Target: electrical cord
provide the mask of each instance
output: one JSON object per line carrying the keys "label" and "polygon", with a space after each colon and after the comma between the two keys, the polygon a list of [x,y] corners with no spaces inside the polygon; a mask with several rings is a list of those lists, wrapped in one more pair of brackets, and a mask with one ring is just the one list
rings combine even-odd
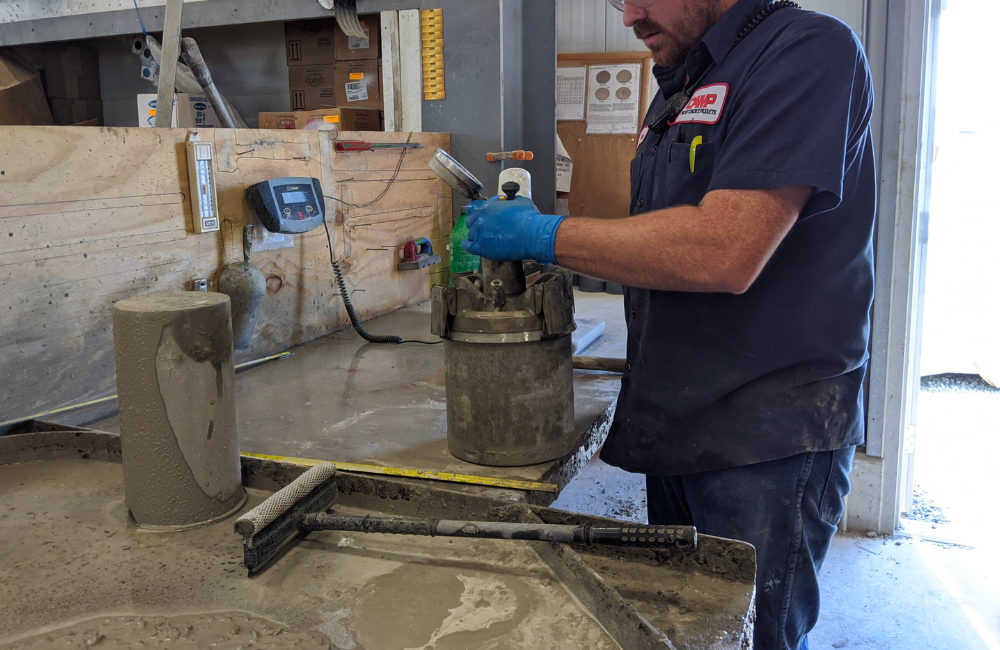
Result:
{"label": "electrical cord", "polygon": [[[444,341],[403,340],[400,336],[390,335],[384,336],[371,334],[363,326],[357,314],[350,296],[340,267],[334,258],[332,239],[325,218],[323,224],[328,242],[330,260],[341,297],[346,309],[353,328],[366,342],[377,344],[391,344],[396,345],[410,343],[433,345],[440,344]],[[379,203],[388,193],[400,174],[406,154],[409,150],[404,148],[397,163],[394,173],[383,190],[375,199],[368,203],[359,205],[348,202],[333,196],[324,195],[324,197],[350,207],[359,208],[365,208]],[[413,133],[408,134],[406,142],[411,143]]]}
{"label": "electrical cord", "polygon": [[[405,157],[409,149],[404,148],[397,163],[394,173],[381,193],[373,200],[368,203],[359,205],[348,202],[333,196],[323,195],[327,198],[349,207],[353,207],[358,209],[370,207],[380,202],[386,195],[398,178],[401,172]],[[405,143],[410,144],[414,133],[410,132]]]}
{"label": "electrical cord", "polygon": [[390,335],[373,335],[365,329],[357,314],[350,296],[340,267],[334,258],[332,239],[327,223],[324,219],[323,224],[328,242],[330,259],[339,291],[352,326],[359,336],[369,343],[378,344],[388,344],[397,345],[409,343],[416,343],[428,345],[435,345],[443,343],[442,341],[403,340],[400,336]]}
{"label": "electrical cord", "polygon": [[148,34],[142,20],[138,5],[137,0],[133,0],[137,16],[140,26],[143,35],[148,37]]}

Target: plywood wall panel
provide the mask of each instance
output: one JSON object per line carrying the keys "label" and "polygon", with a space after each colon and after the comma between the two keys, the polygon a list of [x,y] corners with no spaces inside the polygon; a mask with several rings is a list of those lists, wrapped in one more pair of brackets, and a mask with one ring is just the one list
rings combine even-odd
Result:
{"label": "plywood wall panel", "polygon": [[[201,276],[216,280],[226,264],[242,259],[242,226],[250,216],[242,194],[248,185],[274,177],[301,176],[321,178],[326,193],[360,205],[375,200],[388,184],[400,159],[397,152],[336,153],[335,134],[303,131],[209,130],[201,135],[215,142],[222,232],[192,235],[184,143],[188,130],[48,127],[1,127],[0,132],[0,377],[0,421],[115,393],[111,308],[119,300],[158,291],[181,290],[187,281]],[[335,255],[341,262],[359,313],[366,319],[428,297],[431,276],[439,267],[400,273],[395,268],[401,244],[410,238],[427,237],[438,242],[450,232],[451,192],[426,167],[436,147],[449,148],[450,137],[442,134],[414,134],[426,148],[407,152],[397,181],[377,204],[359,209],[326,200]],[[324,230],[294,236],[295,248],[255,253],[254,261],[266,276],[268,287],[252,348],[238,355],[238,362],[281,351],[342,328],[348,321],[333,280]],[[342,133],[345,139],[396,140],[400,134]]]}

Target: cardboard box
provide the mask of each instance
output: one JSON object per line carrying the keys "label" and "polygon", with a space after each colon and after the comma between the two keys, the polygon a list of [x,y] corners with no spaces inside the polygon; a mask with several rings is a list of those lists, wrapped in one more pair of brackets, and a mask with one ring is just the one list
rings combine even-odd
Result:
{"label": "cardboard box", "polygon": [[86,125],[103,126],[103,103],[99,100],[64,99],[58,98],[49,100],[55,125]]}
{"label": "cardboard box", "polygon": [[360,20],[363,29],[368,35],[368,39],[361,39],[346,35],[338,25],[335,31],[335,61],[373,60],[381,58],[381,27],[379,14],[361,15]]}
{"label": "cardboard box", "polygon": [[289,83],[291,98],[291,110],[298,111],[336,107],[335,78],[336,67],[333,63],[328,65],[299,66],[289,67]]}
{"label": "cardboard box", "polygon": [[35,72],[7,57],[0,56],[0,125],[52,125],[53,121],[50,108],[46,99],[40,78]]}
{"label": "cardboard box", "polygon": [[347,36],[333,18],[285,22],[286,60],[289,66],[311,66],[331,64],[344,60],[361,60],[378,59],[381,55],[381,27],[379,14],[360,16],[360,23],[369,36],[366,40]]}
{"label": "cardboard box", "polygon": [[43,86],[49,99],[101,100],[100,83],[97,48],[76,45],[46,44],[39,52],[38,58],[41,62]]}
{"label": "cardboard box", "polygon": [[335,63],[335,33],[337,26],[335,18],[321,19],[289,22],[285,24],[286,59],[289,66],[311,66]]}
{"label": "cardboard box", "polygon": [[[153,127],[155,124],[155,117],[157,109],[157,94],[141,94],[137,96],[138,122],[138,127]],[[173,112],[171,123],[171,127],[175,128],[182,125],[182,123],[190,120],[189,113],[182,117],[182,112],[188,110],[180,108],[188,103],[185,101],[179,101],[185,95],[177,94],[174,101]]]}
{"label": "cardboard box", "polygon": [[335,91],[335,106],[342,107],[354,107],[381,110],[384,106],[381,90],[381,62],[377,60],[367,60],[363,61],[338,62],[336,66]]}
{"label": "cardboard box", "polygon": [[380,116],[377,111],[353,109],[332,108],[311,111],[281,112],[260,112],[259,117],[259,129],[297,129],[316,128],[317,130],[334,129],[349,131],[380,131]]}
{"label": "cardboard box", "polygon": [[[171,127],[182,128],[221,128],[221,124],[207,97],[192,96],[181,93],[177,93],[175,97],[174,113],[171,122]],[[138,122],[139,127],[151,127],[155,125],[156,105],[157,94],[141,94],[137,96]]]}
{"label": "cardboard box", "polygon": [[221,121],[218,117],[213,108],[208,97],[204,96],[187,96],[194,127],[203,128],[223,128]]}

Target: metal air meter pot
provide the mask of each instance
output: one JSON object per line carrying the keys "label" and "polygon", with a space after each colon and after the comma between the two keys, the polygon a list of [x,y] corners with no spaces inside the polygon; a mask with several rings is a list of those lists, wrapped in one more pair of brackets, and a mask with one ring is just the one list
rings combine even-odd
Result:
{"label": "metal air meter pot", "polygon": [[[472,463],[496,466],[522,466],[554,460],[570,452],[575,445],[571,332],[575,329],[571,275],[564,271],[546,272],[532,285],[526,285],[522,262],[498,262],[482,259],[480,271],[456,274],[453,286],[435,286],[432,291],[432,332],[444,339],[449,450],[454,456]],[[461,196],[481,200],[483,185],[444,151],[438,150],[429,166]],[[512,199],[521,188],[514,183],[504,183],[503,192]]]}

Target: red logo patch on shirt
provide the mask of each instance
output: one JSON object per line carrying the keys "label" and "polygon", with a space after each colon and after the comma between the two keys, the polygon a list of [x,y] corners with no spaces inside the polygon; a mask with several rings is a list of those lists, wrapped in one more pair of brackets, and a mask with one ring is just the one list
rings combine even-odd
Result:
{"label": "red logo patch on shirt", "polygon": [[641,146],[648,134],[650,128],[647,124],[641,131],[637,146],[637,150]]}
{"label": "red logo patch on shirt", "polygon": [[720,83],[702,87],[695,92],[689,102],[675,120],[674,124],[686,123],[703,124],[715,124],[720,120],[729,90],[729,84]]}

